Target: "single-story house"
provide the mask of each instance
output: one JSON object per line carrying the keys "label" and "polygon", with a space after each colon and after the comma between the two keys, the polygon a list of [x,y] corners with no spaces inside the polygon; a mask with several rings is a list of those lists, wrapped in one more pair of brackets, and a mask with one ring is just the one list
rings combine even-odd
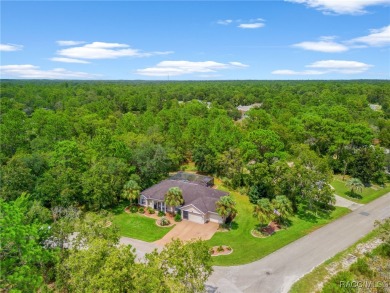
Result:
{"label": "single-story house", "polygon": [[[180,180],[167,179],[141,192],[139,199],[139,205],[146,207],[151,207],[156,210],[165,212],[170,211],[174,208],[177,212],[181,214],[182,219],[204,224],[210,221],[211,222],[223,223],[223,219],[216,211],[216,202],[222,197],[228,195],[228,193],[192,182]],[[172,187],[177,187],[181,189],[184,201],[183,206],[174,207],[167,206],[164,201],[165,194]]]}

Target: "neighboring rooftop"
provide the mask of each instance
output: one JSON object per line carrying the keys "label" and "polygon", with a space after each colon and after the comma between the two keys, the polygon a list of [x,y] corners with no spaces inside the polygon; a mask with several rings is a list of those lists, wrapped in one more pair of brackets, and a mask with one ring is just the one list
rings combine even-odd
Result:
{"label": "neighboring rooftop", "polygon": [[166,193],[172,187],[177,187],[181,189],[184,201],[184,206],[191,204],[204,213],[211,212],[215,212],[216,208],[215,203],[223,196],[229,195],[228,193],[219,190],[204,186],[188,182],[177,180],[171,180],[167,179],[141,192],[142,195],[149,199],[159,200],[163,201]]}
{"label": "neighboring rooftop", "polygon": [[168,179],[175,180],[177,180],[194,183],[199,185],[206,186],[210,187],[214,185],[214,179],[213,177],[201,175],[193,173],[189,173],[181,171],[180,171],[173,175]]}
{"label": "neighboring rooftop", "polygon": [[378,104],[369,104],[369,107],[374,111],[380,111],[382,108],[382,106]]}
{"label": "neighboring rooftop", "polygon": [[253,108],[260,108],[262,105],[262,103],[255,103],[253,104],[244,106],[240,105],[236,108],[240,111],[244,113],[248,111]]}

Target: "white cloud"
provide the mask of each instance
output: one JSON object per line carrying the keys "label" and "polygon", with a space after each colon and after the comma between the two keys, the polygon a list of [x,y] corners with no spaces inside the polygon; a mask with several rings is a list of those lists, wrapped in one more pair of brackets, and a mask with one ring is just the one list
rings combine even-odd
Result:
{"label": "white cloud", "polygon": [[265,20],[261,18],[255,18],[253,19],[245,20],[237,19],[233,19],[219,20],[218,19],[217,24],[224,25],[229,25],[233,23],[239,23],[237,26],[237,27],[245,29],[254,29],[263,27],[266,25],[262,22],[265,22]]}
{"label": "white cloud", "polygon": [[313,70],[296,71],[292,70],[285,69],[283,70],[275,70],[271,72],[272,74],[277,75],[318,75],[325,74],[325,72]]}
{"label": "white cloud", "polygon": [[334,37],[330,37],[328,36],[326,37],[321,37],[319,41],[307,41],[295,44],[292,46],[295,47],[300,48],[306,50],[330,53],[344,52],[350,49],[346,46],[342,44],[333,41]]}
{"label": "white cloud", "polygon": [[57,54],[64,57],[76,59],[113,59],[123,57],[148,57],[156,55],[163,55],[172,54],[172,51],[157,52],[143,52],[137,49],[130,48],[130,46],[126,44],[114,43],[97,42],[93,42],[82,46],[73,47],[59,50]]}
{"label": "white cloud", "polygon": [[219,20],[218,19],[217,24],[224,25],[228,25],[232,23],[234,21],[230,19],[225,19],[227,20]]}
{"label": "white cloud", "polygon": [[64,40],[60,40],[56,42],[59,46],[74,46],[86,43],[85,41],[80,41]]}
{"label": "white cloud", "polygon": [[321,60],[323,61],[318,61],[306,66],[306,67],[313,68],[317,68],[325,70],[331,72],[333,72],[345,74],[355,74],[364,72],[368,70],[372,65],[356,61],[334,60]]}
{"label": "white cloud", "polygon": [[68,70],[61,68],[57,68],[50,70],[42,70],[37,66],[32,65],[28,64],[22,65],[6,65],[0,66],[0,72],[2,76],[10,76],[19,78],[38,79],[88,79],[96,77],[97,75],[81,72],[68,71]]}
{"label": "white cloud", "polygon": [[370,46],[385,46],[390,45],[390,25],[379,29],[374,29],[370,30],[370,34],[366,36],[355,38],[347,42],[349,43],[356,44],[356,43],[360,44],[364,44]]}
{"label": "white cloud", "polygon": [[390,0],[286,0],[284,1],[297,3],[304,4],[309,7],[322,11],[325,13],[348,14],[361,14],[366,13],[365,8],[369,6],[380,5],[390,5]]}
{"label": "white cloud", "polygon": [[23,46],[22,45],[10,44],[0,44],[0,51],[9,51],[7,52],[14,51],[18,51],[23,49]]}
{"label": "white cloud", "polygon": [[138,69],[136,72],[137,74],[147,76],[176,76],[188,74],[199,73],[213,73],[219,70],[227,69],[242,68],[248,67],[248,65],[243,64],[239,62],[219,63],[220,62],[210,61],[197,62],[187,61],[162,61],[155,66],[143,69]]}
{"label": "white cloud", "polygon": [[355,74],[362,73],[368,70],[372,65],[356,61],[336,60],[323,60],[312,63],[304,67],[310,68],[314,68],[314,70],[310,70],[296,71],[287,69],[277,70],[273,71],[272,74],[279,75],[317,75],[333,73],[344,74]]}
{"label": "white cloud", "polygon": [[90,62],[83,60],[70,58],[62,57],[54,57],[49,60],[57,62],[72,63],[87,64],[91,63]]}
{"label": "white cloud", "polygon": [[243,23],[237,26],[240,28],[247,29],[254,29],[263,27],[266,25],[263,23],[256,22],[258,23]]}
{"label": "white cloud", "polygon": [[249,65],[244,64],[240,62],[229,62],[230,65],[238,67],[249,67]]}

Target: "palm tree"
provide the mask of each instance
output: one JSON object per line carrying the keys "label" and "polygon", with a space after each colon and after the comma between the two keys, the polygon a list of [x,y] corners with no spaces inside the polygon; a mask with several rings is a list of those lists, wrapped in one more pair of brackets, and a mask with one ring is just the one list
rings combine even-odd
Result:
{"label": "palm tree", "polygon": [[280,195],[275,197],[275,199],[273,199],[272,204],[274,208],[274,214],[278,217],[278,221],[280,224],[284,222],[288,219],[287,218],[293,214],[293,210],[291,202],[287,197],[283,195]]}
{"label": "palm tree", "polygon": [[274,209],[271,203],[268,198],[263,198],[259,199],[254,207],[253,215],[260,221],[260,224],[265,226],[268,222],[274,218]]}
{"label": "palm tree", "polygon": [[126,182],[123,188],[122,197],[129,200],[130,202],[130,204],[139,198],[140,192],[140,187],[137,182],[133,180],[128,180],[130,181]]}
{"label": "palm tree", "polygon": [[231,198],[232,197],[228,195],[220,198],[219,201],[216,202],[216,210],[218,214],[222,217],[223,221],[224,223],[228,217],[234,218],[236,216],[237,212],[236,207],[235,208],[236,202]]}
{"label": "palm tree", "polygon": [[164,201],[166,204],[171,206],[172,212],[173,214],[174,212],[174,207],[175,207],[184,203],[183,195],[182,194],[182,190],[178,187],[171,187],[167,192],[164,197]]}
{"label": "palm tree", "polygon": [[361,192],[364,186],[360,179],[356,178],[351,178],[348,182],[347,180],[346,186],[347,186],[351,188],[351,193],[354,194],[356,190]]}

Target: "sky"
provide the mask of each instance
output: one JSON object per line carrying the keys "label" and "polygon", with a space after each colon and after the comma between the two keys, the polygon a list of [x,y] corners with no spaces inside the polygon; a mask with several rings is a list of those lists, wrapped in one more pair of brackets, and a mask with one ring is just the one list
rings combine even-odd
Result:
{"label": "sky", "polygon": [[76,1],[1,1],[0,73],[2,79],[67,79],[132,80],[209,80],[358,79],[390,79],[390,0],[280,0],[276,1]]}

